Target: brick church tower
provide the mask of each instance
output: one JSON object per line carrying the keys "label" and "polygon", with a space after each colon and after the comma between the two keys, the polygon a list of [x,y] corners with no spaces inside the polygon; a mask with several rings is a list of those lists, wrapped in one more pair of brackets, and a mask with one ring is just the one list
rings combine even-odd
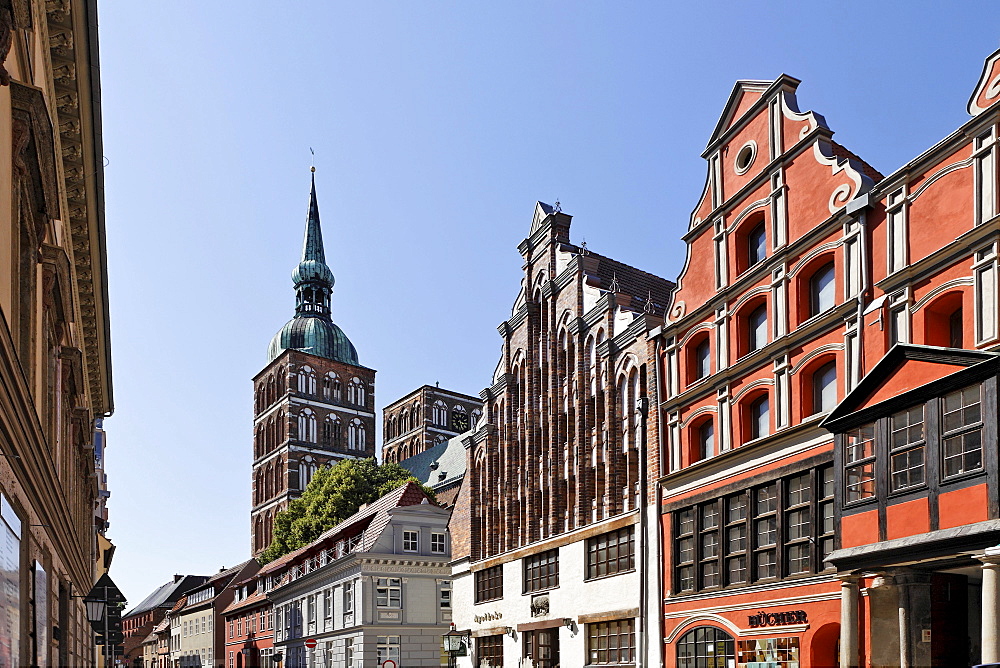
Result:
{"label": "brick church tower", "polygon": [[292,272],[296,296],[295,314],[272,339],[268,351],[268,364],[254,379],[254,436],[251,525],[253,556],[259,555],[271,542],[274,516],[300,495],[318,468],[344,459],[374,457],[375,447],[374,370],[360,365],[355,347],[331,318],[330,300],[335,278],[326,263],[313,175],[301,261]]}

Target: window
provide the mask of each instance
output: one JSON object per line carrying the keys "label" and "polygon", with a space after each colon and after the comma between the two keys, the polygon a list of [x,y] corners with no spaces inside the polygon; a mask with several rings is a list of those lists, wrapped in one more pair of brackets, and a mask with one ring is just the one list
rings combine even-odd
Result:
{"label": "window", "polygon": [[447,426],[447,419],[448,411],[447,407],[443,401],[437,400],[432,407],[432,419],[434,424],[438,426]]}
{"label": "window", "polygon": [[920,405],[897,413],[891,417],[889,454],[890,464],[890,491],[897,491],[921,485],[925,482],[924,429],[924,406]]}
{"label": "window", "polygon": [[979,384],[946,395],[942,401],[942,427],[943,476],[948,477],[981,469],[983,461],[982,454],[982,439],[981,394]]}
{"label": "window", "polygon": [[298,423],[299,439],[303,441],[312,442],[316,442],[316,416],[309,408],[303,408],[298,417]]}
{"label": "window", "polygon": [[711,374],[711,348],[709,336],[705,336],[695,344],[693,349],[692,370],[691,377],[696,380],[706,377]]}
{"label": "window", "polygon": [[832,466],[824,466],[675,511],[674,522],[673,570],[675,574],[674,592],[682,593],[757,582],[804,573],[820,572],[825,568],[821,559],[833,549],[834,522],[833,505],[834,479]]}
{"label": "window", "polygon": [[698,461],[703,460],[714,456],[714,428],[712,419],[707,419],[697,428],[698,456]]}
{"label": "window", "polygon": [[558,575],[559,569],[558,550],[556,549],[523,558],[524,582],[523,593],[538,591],[555,587],[559,584]]}
{"label": "window", "polygon": [[635,664],[635,633],[634,620],[629,619],[606,622],[586,624],[587,636],[588,665],[615,664]]}
{"label": "window", "polygon": [[767,325],[767,311],[766,304],[762,304],[751,312],[747,318],[747,353],[753,352],[762,348],[767,345],[768,340]]}
{"label": "window", "polygon": [[299,393],[314,395],[316,394],[316,379],[314,371],[308,366],[304,366],[299,372],[297,376],[297,389]]}
{"label": "window", "polygon": [[720,629],[713,627],[698,627],[683,635],[677,642],[677,668],[719,668],[734,665],[735,658],[733,638]]}
{"label": "window", "polygon": [[962,307],[960,306],[948,316],[949,342],[949,347],[956,348],[964,348],[964,342],[963,331],[964,333]]}
{"label": "window", "polygon": [[634,547],[634,527],[630,526],[622,529],[597,536],[587,540],[587,579],[598,578],[635,570]]}
{"label": "window", "polygon": [[479,603],[487,601],[501,599],[503,596],[503,576],[502,565],[498,565],[475,572],[475,603]]}
{"label": "window", "polygon": [[353,638],[345,638],[345,664],[347,668],[354,668],[354,653]]}
{"label": "window", "polygon": [[344,614],[349,614],[353,612],[353,602],[354,598],[353,593],[353,584],[349,582],[344,584],[343,589],[343,610]]}
{"label": "window", "polygon": [[404,530],[402,534],[402,548],[404,552],[418,552],[418,532],[416,531]]}
{"label": "window", "polygon": [[799,637],[782,637],[778,638],[752,639],[737,641],[737,666],[743,668],[750,666],[764,665],[770,668],[789,668],[800,665]]}
{"label": "window", "polygon": [[446,551],[446,534],[434,532],[436,533],[431,533],[431,554],[444,554]]}
{"label": "window", "polygon": [[748,408],[749,420],[749,434],[750,440],[761,438],[769,435],[770,420],[769,417],[769,405],[768,396],[765,394],[751,402]]}
{"label": "window", "polygon": [[849,431],[845,435],[844,459],[845,463],[845,502],[849,504],[875,497],[875,469],[874,424],[869,424]]}
{"label": "window", "polygon": [[524,664],[538,668],[559,668],[559,632],[557,628],[534,631],[527,631],[523,633],[524,657],[528,660]]}
{"label": "window", "polygon": [[476,657],[479,662],[478,666],[484,668],[502,668],[503,664],[503,635],[494,635],[475,638]]}
{"label": "window", "polygon": [[813,273],[809,281],[809,316],[815,316],[835,307],[835,268],[834,263],[830,262]]}
{"label": "window", "polygon": [[366,431],[363,423],[359,419],[355,418],[348,426],[348,448],[359,450],[365,449],[366,445]]}
{"label": "window", "polygon": [[450,582],[445,582],[441,585],[439,602],[441,610],[451,610],[451,595],[452,591]]}
{"label": "window", "polygon": [[747,241],[748,267],[752,267],[766,259],[766,229],[763,221],[748,232]]}
{"label": "window", "polygon": [[378,607],[393,608],[401,608],[401,582],[400,578],[378,578],[376,588],[376,603]]}
{"label": "window", "polygon": [[836,363],[832,361],[823,365],[814,371],[812,375],[812,401],[813,413],[826,413],[831,411],[835,408],[837,401],[837,390]]}
{"label": "window", "polygon": [[390,659],[398,663],[400,655],[400,647],[399,636],[377,636],[377,662],[379,666],[385,661]]}

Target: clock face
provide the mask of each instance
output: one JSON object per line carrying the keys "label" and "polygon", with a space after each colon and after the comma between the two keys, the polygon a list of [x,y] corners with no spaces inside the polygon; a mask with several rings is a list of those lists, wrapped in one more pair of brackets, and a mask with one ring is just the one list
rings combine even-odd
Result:
{"label": "clock face", "polygon": [[467,414],[461,413],[454,413],[452,419],[454,431],[463,432],[469,430],[469,418]]}

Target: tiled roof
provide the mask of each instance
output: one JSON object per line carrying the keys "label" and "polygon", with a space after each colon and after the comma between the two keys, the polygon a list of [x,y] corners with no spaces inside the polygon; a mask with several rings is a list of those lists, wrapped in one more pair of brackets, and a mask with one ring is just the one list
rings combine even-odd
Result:
{"label": "tiled roof", "polygon": [[868,177],[872,179],[874,183],[878,183],[884,179],[884,176],[873,167],[854,153],[836,142],[830,141],[835,155],[841,158],[848,158],[858,163],[862,166],[862,170]]}
{"label": "tiled roof", "polygon": [[180,595],[206,582],[208,576],[191,575],[175,576],[175,579],[162,585],[155,590],[142,601],[122,617],[126,618],[160,607],[164,607],[172,605]]}
{"label": "tiled roof", "polygon": [[178,612],[184,608],[187,602],[187,596],[182,596],[173,607],[170,611],[172,613]]}
{"label": "tiled roof", "polygon": [[267,599],[266,594],[262,591],[258,591],[239,601],[235,601],[222,611],[223,615],[263,603],[267,603]]}
{"label": "tiled roof", "polygon": [[419,485],[411,481],[404,484],[360,509],[356,513],[339,524],[323,533],[317,540],[266,565],[257,574],[263,575],[277,572],[328,542],[335,542],[335,539],[355,536],[363,532],[361,542],[354,551],[361,552],[368,551],[375,543],[390,519],[388,511],[394,508],[419,504],[429,499]]}
{"label": "tiled roof", "polygon": [[662,315],[670,300],[671,294],[675,286],[673,282],[602,255],[588,251],[588,256],[599,261],[596,271],[601,283],[600,288],[604,290],[611,290],[614,283],[617,292],[633,296],[631,307],[638,311],[642,311],[648,299],[652,297],[654,314]]}
{"label": "tiled roof", "polygon": [[462,434],[435,445],[398,463],[408,470],[425,485],[433,489],[449,486],[464,476],[466,469],[466,452],[462,440],[467,434]]}

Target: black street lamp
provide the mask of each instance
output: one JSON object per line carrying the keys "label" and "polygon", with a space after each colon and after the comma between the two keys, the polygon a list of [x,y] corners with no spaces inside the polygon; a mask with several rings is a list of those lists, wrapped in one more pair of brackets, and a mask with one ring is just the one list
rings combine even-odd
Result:
{"label": "black street lamp", "polygon": [[455,625],[452,623],[449,631],[443,635],[443,646],[445,651],[449,653],[450,661],[452,668],[456,665],[456,656],[463,652],[466,634],[455,630]]}

